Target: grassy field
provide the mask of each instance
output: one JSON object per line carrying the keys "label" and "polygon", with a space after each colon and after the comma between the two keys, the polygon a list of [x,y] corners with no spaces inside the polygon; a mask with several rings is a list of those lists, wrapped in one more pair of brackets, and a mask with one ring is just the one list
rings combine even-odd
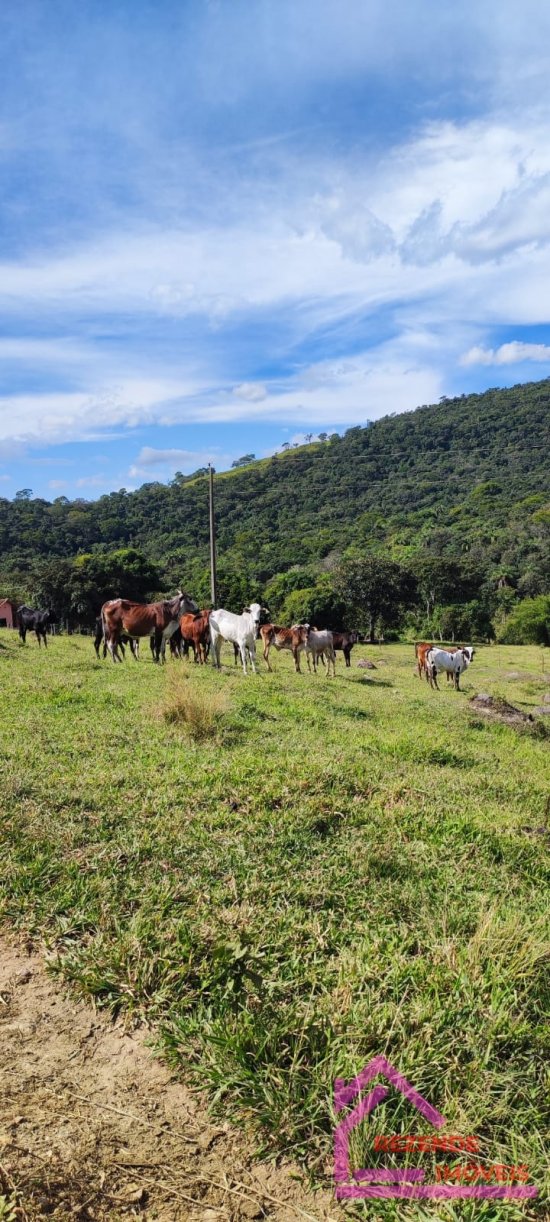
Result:
{"label": "grassy field", "polygon": [[[548,1060],[548,882],[550,737],[543,727],[521,730],[471,713],[468,698],[478,690],[502,696],[528,713],[550,690],[550,658],[536,648],[481,648],[463,681],[464,692],[432,691],[415,677],[412,645],[354,650],[351,670],[338,663],[336,679],[294,674],[291,656],[275,656],[276,673],[245,677],[228,665],[223,674],[183,663],[155,667],[147,657],[118,666],[96,662],[90,638],[55,638],[46,652],[0,632],[2,815],[3,916],[45,938],[59,973],[104,1005],[148,1015],[164,1052],[208,1089],[219,1114],[250,1123],[262,1150],[290,1153],[325,1183],[330,1175],[333,1079],[354,1077],[370,1057],[383,1052],[447,1118],[446,1132],[479,1135],[483,1162],[525,1163],[542,1193],[536,1201],[334,1205],[343,1215],[383,1219],[507,1219],[548,1217],[548,1199],[544,1194],[544,1065]],[[392,1091],[354,1147],[362,1166],[404,1157],[372,1154],[373,1133],[427,1132],[430,1128]],[[361,654],[376,661],[375,672],[356,668]],[[433,1156],[424,1154],[421,1162],[430,1177]]]}

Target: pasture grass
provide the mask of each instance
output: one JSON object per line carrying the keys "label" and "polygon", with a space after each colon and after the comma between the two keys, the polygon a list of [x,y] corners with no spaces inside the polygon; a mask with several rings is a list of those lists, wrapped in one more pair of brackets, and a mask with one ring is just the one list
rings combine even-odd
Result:
{"label": "pasture grass", "polygon": [[[354,1077],[370,1057],[383,1052],[447,1118],[446,1132],[479,1135],[484,1162],[526,1163],[542,1194],[533,1202],[383,1202],[336,1207],[342,1215],[386,1219],[510,1219],[546,1217],[544,1068],[548,1061],[548,877],[550,752],[547,729],[513,727],[469,713],[468,696],[487,690],[529,713],[550,691],[550,659],[534,647],[481,647],[459,694],[443,683],[436,693],[414,675],[413,647],[354,648],[351,670],[338,660],[336,678],[295,674],[291,656],[275,655],[275,671],[245,678],[226,652],[224,673],[182,662],[96,662],[90,638],[53,638],[47,653],[3,630],[0,635],[2,806],[2,915],[47,941],[55,971],[102,1005],[148,1018],[164,1055],[207,1089],[217,1114],[248,1124],[262,1150],[298,1158],[318,1180],[330,1175],[333,1079]],[[372,1135],[430,1130],[392,1090],[353,1141],[359,1165],[389,1164],[394,1156],[372,1154]],[[376,661],[376,672],[357,669],[361,655]],[[433,1156],[421,1155],[429,1180]]]}

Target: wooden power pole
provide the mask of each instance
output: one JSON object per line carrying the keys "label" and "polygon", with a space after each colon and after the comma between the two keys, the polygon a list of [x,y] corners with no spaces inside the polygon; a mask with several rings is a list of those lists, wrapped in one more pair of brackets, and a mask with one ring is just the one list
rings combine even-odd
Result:
{"label": "wooden power pole", "polygon": [[214,609],[217,605],[216,560],[215,533],[214,496],[213,476],[215,472],[210,463],[208,464],[209,478],[209,515],[210,537],[210,563],[211,585],[211,601]]}

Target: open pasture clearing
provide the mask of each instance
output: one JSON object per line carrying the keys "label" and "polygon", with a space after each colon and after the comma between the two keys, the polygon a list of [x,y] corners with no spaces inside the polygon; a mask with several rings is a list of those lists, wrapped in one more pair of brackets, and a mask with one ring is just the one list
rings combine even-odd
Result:
{"label": "open pasture clearing", "polygon": [[[117,667],[95,660],[91,639],[55,638],[46,654],[3,631],[0,636],[0,677],[5,694],[0,735],[3,773],[3,914],[45,938],[55,968],[84,993],[111,1007],[148,1015],[166,1054],[208,1087],[220,1115],[241,1118],[255,1126],[260,1146],[304,1160],[320,1179],[330,1172],[332,1079],[353,1077],[371,1056],[383,1052],[446,1117],[448,1131],[481,1136],[483,1162],[528,1163],[531,1182],[542,1185],[544,1170],[543,1064],[548,1055],[548,805],[550,762],[548,737],[468,714],[468,695],[488,690],[529,712],[550,689],[538,648],[480,648],[459,692],[433,692],[415,676],[413,647],[355,648],[350,671],[338,659],[336,679],[295,674],[291,656],[277,655],[274,673],[243,677],[227,650],[225,673],[169,661],[163,670],[144,658]],[[548,1214],[543,1194],[533,1202],[355,1206],[358,1216],[385,1218],[536,1218]],[[371,1134],[426,1131],[394,1095],[373,1114]],[[180,716],[165,717],[184,690],[192,693],[206,724],[196,739]],[[373,658],[377,671],[357,669],[360,656]],[[372,1146],[355,1154],[373,1165]],[[432,1156],[422,1156],[428,1180]]]}

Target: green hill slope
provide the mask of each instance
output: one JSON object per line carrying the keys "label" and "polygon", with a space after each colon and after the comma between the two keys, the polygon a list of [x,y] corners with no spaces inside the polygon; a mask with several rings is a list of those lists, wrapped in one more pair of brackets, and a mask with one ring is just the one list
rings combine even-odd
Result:
{"label": "green hill slope", "polygon": [[[238,602],[253,589],[263,590],[272,577],[300,566],[305,572],[287,583],[287,589],[310,584],[314,573],[331,566],[331,557],[355,545],[363,551],[386,555],[420,573],[427,558],[435,557],[463,574],[468,570],[471,589],[462,588],[459,598],[468,598],[486,582],[515,589],[519,595],[537,595],[549,586],[550,380],[448,400],[401,415],[387,417],[366,428],[351,428],[344,436],[298,448],[216,477],[216,506],[221,587]],[[3,589],[30,571],[39,557],[72,557],[75,553],[135,547],[157,566],[161,585],[184,582],[207,598],[208,526],[206,476],[176,478],[170,485],[148,483],[132,494],[121,490],[92,502],[0,501],[0,539]],[[420,589],[420,601],[431,601]]]}

